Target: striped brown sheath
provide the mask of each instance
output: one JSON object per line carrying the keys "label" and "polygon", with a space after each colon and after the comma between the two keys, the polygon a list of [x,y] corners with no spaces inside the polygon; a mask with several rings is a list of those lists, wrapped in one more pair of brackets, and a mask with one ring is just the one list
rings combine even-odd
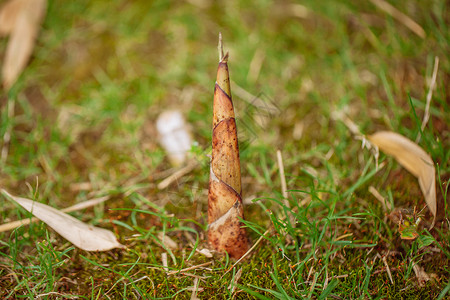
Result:
{"label": "striped brown sheath", "polygon": [[245,228],[239,218],[244,218],[241,194],[241,181],[239,151],[236,126],[233,105],[231,97],[229,75],[227,62],[228,58],[228,52],[219,63],[214,93],[213,118],[212,148],[208,200],[208,241],[213,248],[219,251],[226,251],[231,258],[238,259],[248,250],[249,244]]}

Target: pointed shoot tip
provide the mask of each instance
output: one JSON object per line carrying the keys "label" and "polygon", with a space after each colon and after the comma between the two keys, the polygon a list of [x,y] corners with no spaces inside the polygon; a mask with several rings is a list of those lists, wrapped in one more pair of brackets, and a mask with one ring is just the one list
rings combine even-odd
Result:
{"label": "pointed shoot tip", "polygon": [[219,34],[219,40],[218,44],[219,58],[220,63],[223,59],[224,58],[223,47],[222,35],[220,31]]}

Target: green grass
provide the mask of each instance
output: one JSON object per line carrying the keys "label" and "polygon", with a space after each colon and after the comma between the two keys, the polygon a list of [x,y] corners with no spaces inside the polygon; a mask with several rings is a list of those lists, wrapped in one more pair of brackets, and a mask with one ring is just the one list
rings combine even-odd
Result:
{"label": "green grass", "polygon": [[[450,251],[448,192],[450,173],[449,33],[449,6],[445,1],[399,1],[391,3],[423,27],[427,35],[424,40],[370,2],[338,1],[303,1],[308,15],[299,18],[289,3],[229,1],[214,2],[190,1],[174,4],[163,1],[51,1],[31,62],[11,90],[0,92],[0,137],[11,132],[8,158],[0,163],[0,186],[15,195],[32,198],[60,209],[97,196],[109,195],[113,198],[100,206],[71,214],[79,219],[114,231],[127,249],[92,254],[78,249],[39,222],[0,234],[0,298],[81,299],[190,299],[195,276],[199,277],[198,296],[203,299],[327,299],[444,299],[449,297]],[[225,50],[230,52],[229,66],[241,148],[241,160],[246,220],[252,243],[268,231],[250,257],[237,265],[217,253],[211,260],[196,251],[207,247],[205,239],[213,90],[218,59],[216,47],[218,32],[222,32]],[[424,208],[419,238],[413,241],[400,239],[397,225],[367,189],[373,186],[398,209],[421,209],[426,205],[416,179],[389,157],[379,155],[384,167],[377,171],[373,155],[357,141],[343,123],[333,119],[333,112],[344,111],[366,135],[379,130],[393,130],[415,141],[420,131],[435,55],[441,59],[430,110],[431,116],[419,143],[432,157],[437,169],[437,195],[440,211],[436,227],[428,231],[430,212]],[[173,171],[158,141],[155,120],[166,109],[181,109],[192,128],[196,144],[191,153],[199,166],[168,188],[160,191],[156,185]],[[1,223],[31,217],[24,210],[2,198]],[[289,196],[287,208],[282,195],[275,149],[282,151]],[[209,265],[178,274],[166,275],[161,260],[162,253],[167,253],[169,270],[179,270],[211,261]],[[235,85],[264,100],[269,106],[252,106]],[[416,262],[432,279],[420,285],[412,267]],[[157,236],[162,232],[177,242],[177,249],[167,249]],[[241,267],[243,271],[234,294],[228,287]],[[0,41],[0,57],[4,54],[7,40]],[[390,282],[383,257],[390,269],[394,284]],[[262,58],[259,72],[253,61]],[[12,104],[15,113],[7,114]]]}

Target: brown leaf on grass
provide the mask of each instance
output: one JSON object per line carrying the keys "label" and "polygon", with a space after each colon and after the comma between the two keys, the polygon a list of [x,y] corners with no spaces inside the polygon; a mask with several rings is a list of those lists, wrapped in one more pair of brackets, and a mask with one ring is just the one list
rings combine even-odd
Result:
{"label": "brown leaf on grass", "polygon": [[246,232],[241,221],[244,217],[241,193],[241,181],[240,164],[237,131],[231,94],[227,59],[228,61],[228,53],[224,56],[221,44],[221,35],[219,41],[220,60],[218,68],[214,94],[213,117],[212,150],[209,185],[208,200],[208,240],[210,245],[216,250],[221,251],[225,251],[233,258],[238,259],[249,249],[249,243]]}
{"label": "brown leaf on grass", "polygon": [[2,79],[4,87],[8,89],[14,84],[18,77],[25,67],[32,53],[37,35],[39,31],[41,23],[45,15],[47,3],[47,0],[11,0],[2,9],[0,26],[3,33],[9,33],[10,36],[4,60],[2,71]]}
{"label": "brown leaf on grass", "polygon": [[1,7],[0,12],[0,36],[2,36],[10,34],[15,26],[16,21],[18,16],[27,0],[12,0],[7,2]]}
{"label": "brown leaf on grass", "polygon": [[[61,209],[61,212],[67,213],[91,207],[106,201],[110,199],[110,197],[108,196],[104,196],[102,197],[96,198],[89,200],[84,201],[63,209]],[[35,222],[39,220],[38,218],[34,217],[32,218],[24,219],[2,224],[0,226],[0,233],[3,232],[12,230],[20,226],[30,224],[31,222]]]}
{"label": "brown leaf on grass", "polygon": [[387,154],[392,156],[406,169],[418,178],[419,184],[429,209],[434,216],[432,224],[433,224],[436,217],[437,209],[435,179],[435,170],[434,163],[430,156],[420,147],[416,143],[401,135],[394,132],[385,131],[381,131],[367,137],[369,140],[381,150]]}
{"label": "brown leaf on grass", "polygon": [[56,232],[79,248],[86,251],[106,251],[115,248],[124,248],[124,246],[118,242],[115,236],[111,231],[97,227],[84,223],[73,217],[50,206],[25,198],[13,196],[3,189],[1,191],[6,198],[14,200],[16,202],[39,219],[55,230]]}

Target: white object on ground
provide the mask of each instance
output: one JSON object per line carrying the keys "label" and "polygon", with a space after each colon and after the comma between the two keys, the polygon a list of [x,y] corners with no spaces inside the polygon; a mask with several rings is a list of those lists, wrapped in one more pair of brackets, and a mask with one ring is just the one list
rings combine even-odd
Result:
{"label": "white object on ground", "polygon": [[160,136],[159,140],[162,146],[166,151],[172,165],[178,166],[184,163],[187,157],[187,153],[190,149],[192,144],[192,139],[188,127],[182,114],[180,111],[173,110],[169,111],[165,111],[159,115],[156,124],[156,126]]}

